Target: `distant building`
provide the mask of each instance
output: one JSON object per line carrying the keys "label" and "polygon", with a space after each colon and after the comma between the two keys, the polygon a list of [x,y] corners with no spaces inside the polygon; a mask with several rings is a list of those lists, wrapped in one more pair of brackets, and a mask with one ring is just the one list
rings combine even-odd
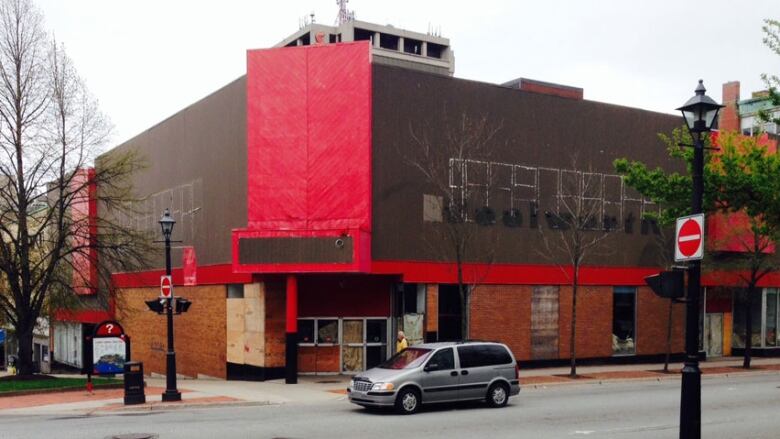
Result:
{"label": "distant building", "polygon": [[330,26],[314,23],[308,24],[273,47],[290,47],[314,45],[318,44],[363,41],[369,41],[372,47],[373,63],[390,65],[453,76],[454,70],[454,54],[450,46],[449,39],[440,36],[415,32],[397,28],[390,25],[381,25],[360,21],[350,20],[338,26]]}

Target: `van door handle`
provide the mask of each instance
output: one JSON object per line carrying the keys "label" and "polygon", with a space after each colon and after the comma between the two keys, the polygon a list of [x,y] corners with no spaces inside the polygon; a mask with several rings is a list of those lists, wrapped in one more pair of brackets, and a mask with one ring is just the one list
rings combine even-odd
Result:
{"label": "van door handle", "polygon": [[449,374],[452,376],[457,376],[458,374],[458,372],[457,371],[453,371]]}
{"label": "van door handle", "polygon": [[468,370],[462,370],[461,373],[461,375],[467,375],[469,374]]}

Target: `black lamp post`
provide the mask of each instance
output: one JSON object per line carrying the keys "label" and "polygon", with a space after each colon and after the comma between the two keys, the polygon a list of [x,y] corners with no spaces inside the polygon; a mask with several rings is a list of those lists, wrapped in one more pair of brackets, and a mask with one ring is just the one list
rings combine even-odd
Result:
{"label": "black lamp post", "polygon": [[[699,301],[701,286],[701,261],[695,260],[690,262],[688,270],[688,288],[686,306],[686,316],[685,347],[686,357],[682,373],[680,420],[680,439],[699,439],[701,435],[701,374],[698,357],[699,343]],[[704,147],[701,134],[711,131],[717,118],[717,114],[722,106],[706,95],[702,80],[699,80],[694,96],[678,109],[682,113],[687,127],[693,139],[694,157],[692,169],[693,190],[692,195],[692,214],[699,214],[703,212],[703,189]]]}
{"label": "black lamp post", "polygon": [[[166,308],[167,314],[167,327],[168,349],[166,355],[166,389],[162,396],[162,401],[181,401],[181,393],[177,390],[176,367],[176,363],[174,347],[173,306],[173,293],[171,289],[171,296],[167,300]],[[171,236],[175,221],[171,216],[167,207],[159,222],[164,236],[166,265],[166,275],[171,277]]]}

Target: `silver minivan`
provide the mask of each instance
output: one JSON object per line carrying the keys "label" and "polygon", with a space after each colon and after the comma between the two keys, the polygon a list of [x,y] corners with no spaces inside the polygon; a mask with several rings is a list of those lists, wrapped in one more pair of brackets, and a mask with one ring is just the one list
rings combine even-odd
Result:
{"label": "silver minivan", "polygon": [[416,412],[421,404],[471,400],[485,400],[491,407],[502,407],[506,405],[510,396],[516,395],[520,392],[519,371],[514,357],[506,345],[498,343],[468,341],[418,344],[401,351],[385,362],[354,377],[348,385],[347,392],[350,402],[366,407],[395,407],[400,413],[411,414]]}

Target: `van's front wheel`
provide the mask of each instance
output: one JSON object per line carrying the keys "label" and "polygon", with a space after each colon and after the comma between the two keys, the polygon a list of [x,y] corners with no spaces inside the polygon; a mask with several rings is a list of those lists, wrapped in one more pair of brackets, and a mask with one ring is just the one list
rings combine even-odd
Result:
{"label": "van's front wheel", "polygon": [[412,414],[418,411],[421,401],[419,393],[415,388],[405,388],[400,391],[396,398],[395,407],[398,412],[404,414]]}
{"label": "van's front wheel", "polygon": [[495,408],[507,406],[509,395],[509,389],[507,385],[500,382],[498,382],[491,385],[488,390],[486,398],[488,405]]}

